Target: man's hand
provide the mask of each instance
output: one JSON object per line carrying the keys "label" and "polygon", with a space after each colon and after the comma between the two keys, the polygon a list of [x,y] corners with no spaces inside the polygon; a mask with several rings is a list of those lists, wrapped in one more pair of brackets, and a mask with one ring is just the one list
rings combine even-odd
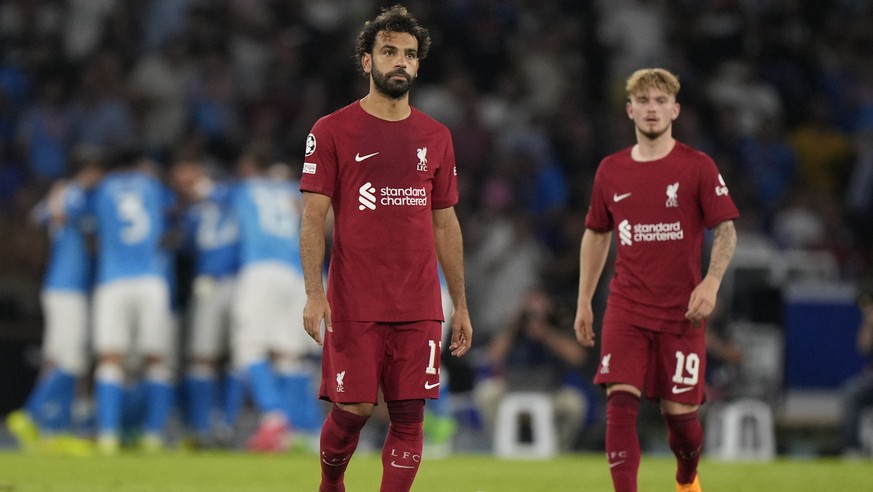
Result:
{"label": "man's hand", "polygon": [[590,303],[579,303],[577,307],[577,312],[574,323],[574,330],[576,335],[576,339],[582,346],[589,347],[593,347],[595,338],[593,326],[593,311]]}
{"label": "man's hand", "polygon": [[717,294],[719,287],[718,281],[707,276],[692,292],[690,298],[687,311],[684,316],[692,322],[694,326],[698,327],[702,326],[702,321],[709,317],[715,307]]}
{"label": "man's hand", "polygon": [[473,331],[469,313],[466,309],[455,309],[453,312],[451,326],[451,342],[449,348],[452,355],[456,357],[461,357],[471,348]]}
{"label": "man's hand", "polygon": [[323,319],[327,331],[332,333],[331,309],[325,295],[320,295],[308,296],[303,313],[303,320],[304,328],[309,335],[319,346],[323,346],[323,340],[321,334],[321,323]]}

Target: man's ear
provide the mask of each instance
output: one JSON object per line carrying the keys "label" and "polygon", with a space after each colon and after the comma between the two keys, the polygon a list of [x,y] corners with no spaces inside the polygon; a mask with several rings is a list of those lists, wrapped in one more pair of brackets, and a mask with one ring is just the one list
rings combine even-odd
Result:
{"label": "man's ear", "polygon": [[368,75],[370,74],[372,66],[372,58],[369,53],[365,53],[361,55],[361,65],[364,73]]}

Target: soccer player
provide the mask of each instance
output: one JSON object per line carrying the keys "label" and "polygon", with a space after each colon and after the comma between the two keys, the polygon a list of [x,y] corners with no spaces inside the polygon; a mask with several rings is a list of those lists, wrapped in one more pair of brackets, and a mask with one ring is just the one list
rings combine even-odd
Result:
{"label": "soccer player", "polygon": [[[712,158],[673,139],[671,126],[681,111],[676,99],[680,86],[678,79],[667,70],[658,68],[635,71],[627,81],[627,116],[635,125],[636,145],[604,158],[597,171],[580,251],[581,266],[575,330],[578,341],[585,346],[594,346],[592,299],[608,255],[613,229],[618,239],[615,269],[602,325],[601,360],[595,381],[607,388],[606,451],[615,491],[636,491],[641,452],[635,425],[643,387],[647,397],[658,400],[668,428],[669,445],[677,459],[677,491],[700,491],[697,469],[704,434],[696,412],[704,399],[705,345],[704,330],[707,317],[712,313],[720,284],[737,244],[733,221],[739,214]],[[705,229],[713,229],[714,236],[707,274],[701,281],[701,258]]]}
{"label": "soccer player", "polygon": [[165,231],[165,214],[170,205],[167,191],[151,172],[144,170],[144,159],[134,152],[120,152],[115,163],[116,168],[105,177],[94,193],[92,208],[96,218],[98,247],[97,285],[94,296],[94,347],[99,359],[95,374],[98,435],[98,451],[104,454],[116,454],[120,448],[120,435],[126,376],[125,365],[132,358],[143,361],[146,399],[144,434],[140,445],[147,451],[158,451],[164,448],[163,431],[173,405],[173,358],[175,337],[170,308],[170,288],[167,281],[167,253],[161,245]]}
{"label": "soccer player", "polygon": [[299,328],[305,297],[299,251],[300,209],[299,192],[290,182],[272,178],[268,172],[274,163],[268,150],[260,146],[253,146],[244,150],[238,161],[238,171],[242,180],[234,191],[233,210],[239,225],[240,265],[233,314],[232,349],[235,369],[244,374],[256,406],[261,415],[260,427],[247,443],[248,450],[257,452],[280,453],[289,447],[291,436],[284,391],[289,381],[305,379],[304,357],[311,342]]}
{"label": "soccer player", "polygon": [[[471,347],[472,331],[464,290],[461,230],[454,209],[458,196],[454,154],[450,135],[446,127],[409,105],[409,91],[430,45],[429,33],[400,5],[386,9],[362,28],[356,46],[360,69],[370,82],[367,96],[317,121],[307,139],[301,186],[304,204],[301,244],[307,299],[304,316],[305,331],[323,347],[321,398],[334,403],[321,431],[321,492],[345,490],[343,477],[364,426],[376,403],[381,386],[391,422],[382,452],[382,491],[409,491],[422,459],[424,400],[438,398],[442,311],[437,259],[444,272],[454,308],[451,323],[450,353],[460,357]],[[323,286],[322,269],[325,256],[325,216],[332,206],[335,223],[326,294]]]}
{"label": "soccer player", "polygon": [[72,179],[58,181],[44,200],[40,202],[34,212],[34,217],[48,228],[51,242],[49,259],[41,296],[45,325],[43,344],[43,374],[32,391],[23,409],[11,413],[8,417],[8,426],[24,448],[32,449],[42,442],[46,451],[74,454],[88,454],[91,449],[91,443],[70,435],[71,417],[78,379],[85,373],[89,363],[88,333],[89,317],[88,300],[93,280],[93,255],[88,246],[88,236],[92,231],[86,213],[87,195],[103,176],[102,157],[98,149],[91,147],[79,147],[72,151],[69,160],[70,166],[74,173]]}
{"label": "soccer player", "polygon": [[185,243],[192,250],[194,257],[194,272],[191,321],[186,350],[186,374],[183,385],[187,422],[193,432],[193,442],[197,448],[229,443],[242,398],[239,380],[232,372],[225,377],[225,402],[221,425],[214,427],[211,417],[220,393],[220,360],[229,354],[229,342],[231,310],[235,289],[235,278],[238,266],[238,227],[231,210],[231,185],[212,180],[198,155],[183,155],[177,157],[172,169],[172,183],[185,207],[182,218],[182,228],[185,233]]}

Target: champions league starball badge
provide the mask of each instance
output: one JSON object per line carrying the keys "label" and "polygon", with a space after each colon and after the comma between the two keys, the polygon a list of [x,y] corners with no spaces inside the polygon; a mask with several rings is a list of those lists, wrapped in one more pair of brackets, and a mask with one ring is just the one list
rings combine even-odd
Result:
{"label": "champions league starball badge", "polygon": [[309,156],[313,154],[316,148],[316,138],[311,132],[306,139],[306,143],[305,156]]}

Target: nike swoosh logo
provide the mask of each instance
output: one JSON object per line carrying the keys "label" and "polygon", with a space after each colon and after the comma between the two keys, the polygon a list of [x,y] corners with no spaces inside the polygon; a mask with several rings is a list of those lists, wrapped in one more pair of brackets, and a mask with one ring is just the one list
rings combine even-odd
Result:
{"label": "nike swoosh logo", "polygon": [[614,202],[618,202],[632,195],[632,193],[626,193],[621,195],[615,194],[613,195]]}
{"label": "nike swoosh logo", "polygon": [[675,394],[679,394],[687,392],[695,388],[693,387],[688,387],[680,388],[675,385],[672,388],[672,393]]}
{"label": "nike swoosh logo", "polygon": [[614,463],[610,463],[609,466],[610,469],[622,464],[625,463],[626,460],[622,460]]}
{"label": "nike swoosh logo", "polygon": [[415,467],[416,466],[400,465],[395,463],[397,462],[393,461],[392,460],[391,465],[392,467],[406,469],[414,469]]}
{"label": "nike swoosh logo", "polygon": [[429,382],[425,382],[424,387],[428,390],[436,387],[440,385],[440,382],[433,383],[433,384]]}
{"label": "nike swoosh logo", "polygon": [[378,152],[374,152],[376,153],[373,153],[362,156],[358,153],[356,154],[355,158],[356,162],[361,162],[365,160],[378,154],[380,153]]}

